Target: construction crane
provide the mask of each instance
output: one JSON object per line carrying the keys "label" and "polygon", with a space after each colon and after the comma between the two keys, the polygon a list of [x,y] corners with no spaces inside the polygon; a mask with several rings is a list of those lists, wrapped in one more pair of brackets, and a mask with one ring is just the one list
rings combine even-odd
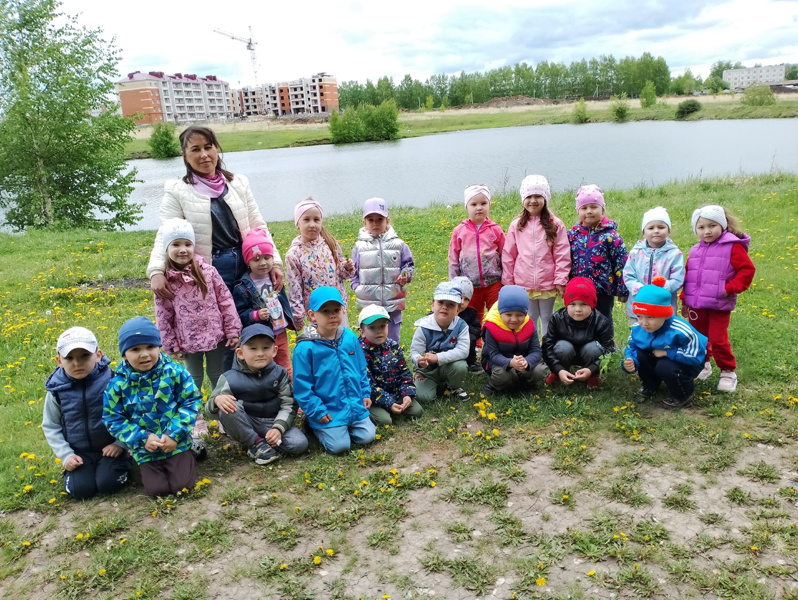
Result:
{"label": "construction crane", "polygon": [[255,46],[258,43],[254,41],[252,33],[251,26],[249,26],[249,40],[215,28],[214,32],[218,33],[231,39],[245,43],[250,53],[251,62],[254,76],[253,86],[258,84],[257,62]]}

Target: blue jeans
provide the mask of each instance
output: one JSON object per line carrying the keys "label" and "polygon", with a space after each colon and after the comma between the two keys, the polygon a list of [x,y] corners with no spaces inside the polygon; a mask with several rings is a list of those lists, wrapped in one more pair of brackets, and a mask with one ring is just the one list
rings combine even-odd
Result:
{"label": "blue jeans", "polygon": [[[273,427],[274,419],[254,417],[246,413],[243,401],[236,400],[237,409],[234,413],[226,414],[219,410],[218,418],[223,425],[228,436],[250,448],[255,443],[258,437],[265,437],[266,433]],[[291,427],[282,436],[282,443],[274,449],[283,454],[296,455],[302,454],[308,448],[308,441],[304,434],[296,427]]]}
{"label": "blue jeans", "polygon": [[352,442],[359,444],[366,444],[375,441],[376,429],[369,417],[362,420],[354,422],[347,426],[342,426],[319,429],[313,429],[316,436],[328,452],[334,454],[338,454],[349,450]]}
{"label": "blue jeans", "polygon": [[[215,250],[212,251],[212,266],[218,271],[224,282],[232,294],[233,288],[235,284],[247,271],[247,264],[244,262],[241,248],[234,247],[225,249]],[[233,364],[235,354],[233,349],[225,348],[224,355],[223,372],[231,369]]]}

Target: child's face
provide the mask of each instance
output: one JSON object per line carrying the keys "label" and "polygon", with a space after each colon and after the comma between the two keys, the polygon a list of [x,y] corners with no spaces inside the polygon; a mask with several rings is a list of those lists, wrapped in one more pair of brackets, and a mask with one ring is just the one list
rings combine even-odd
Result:
{"label": "child's face", "polygon": [[432,306],[432,312],[437,323],[437,324],[443,328],[448,328],[449,324],[453,321],[458,312],[459,304],[448,300],[434,300]]}
{"label": "child's face", "polygon": [[333,301],[329,301],[324,304],[316,311],[309,310],[308,315],[311,321],[316,323],[318,333],[324,337],[330,338],[334,336],[338,327],[342,324],[343,318],[343,306],[337,302]]}
{"label": "child's face", "polygon": [[501,313],[500,316],[503,323],[512,331],[516,331],[523,323],[527,315],[525,313],[517,311],[508,311],[510,312]]}
{"label": "child's face", "polygon": [[490,203],[486,197],[482,194],[478,194],[469,200],[466,207],[470,220],[477,225],[481,225],[488,217],[490,207]]}
{"label": "child's face", "polygon": [[364,338],[372,344],[377,345],[383,344],[388,338],[388,320],[383,318],[368,324],[361,325],[360,330]]}
{"label": "child's face", "polygon": [[533,194],[523,200],[523,208],[532,216],[539,216],[546,202],[544,196]]}
{"label": "child's face", "polygon": [[316,240],[319,236],[322,228],[322,216],[317,208],[310,208],[303,213],[297,226],[301,237],[307,242]]}
{"label": "child's face", "polygon": [[654,317],[643,315],[637,315],[639,325],[646,331],[650,333],[654,333],[663,327],[664,323],[669,319],[665,317]]}
{"label": "child's face", "polygon": [[590,305],[580,300],[574,300],[567,305],[567,314],[575,321],[583,321],[589,317],[593,310]]}
{"label": "child's face", "polygon": [[251,259],[247,264],[252,275],[257,279],[263,279],[268,276],[274,265],[273,256],[262,254]]}
{"label": "child's face", "polygon": [[190,240],[184,239],[177,239],[170,243],[167,249],[167,255],[171,261],[180,267],[184,267],[190,262],[194,255],[194,245]]}
{"label": "child's face", "polygon": [[236,355],[246,363],[248,367],[254,370],[261,370],[272,362],[277,352],[277,347],[274,341],[266,335],[258,335],[251,338],[236,349]]}
{"label": "child's face", "polygon": [[695,231],[698,238],[708,244],[712,243],[718,239],[723,233],[723,228],[720,223],[700,216],[696,224]]}
{"label": "child's face", "polygon": [[377,236],[387,231],[389,226],[390,219],[375,213],[373,213],[365,216],[363,220],[363,226],[371,236]]}
{"label": "child's face", "polygon": [[82,379],[88,376],[102,357],[102,352],[99,350],[93,353],[83,348],[77,348],[69,352],[67,356],[63,357],[59,355],[56,358],[58,365],[63,368],[67,375],[74,379]]}
{"label": "child's face", "polygon": [[134,346],[126,350],[123,356],[132,368],[140,372],[146,372],[152,369],[158,361],[160,355],[161,347],[149,344],[145,345],[144,344]]}
{"label": "child's face", "polygon": [[471,298],[467,298],[463,297],[463,299],[459,307],[458,312],[459,313],[460,313],[467,309],[470,303]]}
{"label": "child's face", "polygon": [[643,231],[643,238],[647,241],[649,246],[653,248],[659,248],[664,245],[670,232],[670,230],[666,223],[662,221],[652,221],[647,223]]}
{"label": "child's face", "polygon": [[578,217],[581,223],[587,227],[594,227],[600,223],[604,213],[604,208],[597,204],[588,204],[581,206],[578,210]]}

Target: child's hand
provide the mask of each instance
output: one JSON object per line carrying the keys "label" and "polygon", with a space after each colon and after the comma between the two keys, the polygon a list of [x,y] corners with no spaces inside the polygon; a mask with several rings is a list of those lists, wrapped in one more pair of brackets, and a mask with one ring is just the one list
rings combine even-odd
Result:
{"label": "child's hand", "polygon": [[662,349],[655,349],[651,352],[654,356],[659,358],[668,356],[667,355],[667,351]]}
{"label": "child's hand", "polygon": [[284,275],[282,269],[278,266],[274,265],[270,272],[270,276],[272,283],[273,289],[275,292],[279,292],[282,289],[284,281]]}
{"label": "child's hand", "polygon": [[564,369],[559,372],[558,376],[561,382],[566,385],[571,385],[574,381],[574,376],[569,370]]}
{"label": "child's hand", "polygon": [[590,368],[583,368],[576,371],[573,376],[575,380],[587,380],[592,374]]}
{"label": "child's hand", "polygon": [[281,442],[282,434],[279,429],[273,428],[266,432],[264,439],[272,448],[278,446]]}
{"label": "child's hand", "polygon": [[270,314],[268,309],[267,308],[263,308],[258,311],[258,318],[260,322],[269,321],[270,319]]}
{"label": "child's hand", "polygon": [[424,355],[428,363],[435,364],[439,363],[438,362],[438,358],[436,354],[431,352],[429,352]]}
{"label": "child's hand", "polygon": [[214,400],[215,405],[221,412],[225,414],[229,414],[233,413],[237,411],[237,406],[236,399],[233,395],[225,394],[223,395],[218,395]]}
{"label": "child's hand", "polygon": [[683,304],[682,305],[680,312],[681,316],[686,319],[689,319],[689,308],[687,305]]}
{"label": "child's hand", "polygon": [[332,419],[331,420],[331,416],[329,413],[324,416],[320,418],[317,422],[321,424],[325,424],[329,423]]}
{"label": "child's hand", "polygon": [[372,403],[372,401],[370,397],[367,397],[363,399],[363,403],[366,409],[368,409],[371,407]]}
{"label": "child's hand", "polygon": [[395,403],[390,406],[390,411],[395,414],[400,414],[403,412],[404,408],[403,404]]}
{"label": "child's hand", "polygon": [[175,440],[165,434],[163,434],[160,439],[162,443],[161,450],[167,453],[172,452],[176,449],[177,444]]}
{"label": "child's hand", "polygon": [[150,432],[144,446],[148,452],[154,452],[158,450],[162,449],[163,443],[161,439],[156,435]]}
{"label": "child's hand", "polygon": [[66,459],[63,464],[63,467],[65,470],[70,472],[83,465],[83,461],[82,458],[76,455],[72,455]]}
{"label": "child's hand", "polygon": [[636,371],[633,359],[629,358],[626,358],[623,362],[624,369],[628,372],[633,373],[637,372]]}
{"label": "child's hand", "polygon": [[417,363],[419,368],[427,368],[429,364],[429,361],[427,360],[426,355],[421,355],[418,360]]}
{"label": "child's hand", "polygon": [[528,364],[526,360],[523,356],[517,355],[509,362],[511,367],[518,371],[526,371]]}
{"label": "child's hand", "polygon": [[354,264],[351,259],[348,259],[344,262],[343,267],[346,272],[353,273],[354,271]]}
{"label": "child's hand", "polygon": [[396,281],[397,285],[403,286],[407,284],[408,280],[408,276],[407,274],[403,272]]}
{"label": "child's hand", "polygon": [[226,347],[233,349],[237,348],[240,344],[240,338],[238,337],[230,337],[232,338],[228,338],[226,343]]}
{"label": "child's hand", "polygon": [[628,300],[628,296],[626,295],[622,296],[618,296],[618,302],[622,303],[626,303]]}
{"label": "child's hand", "polygon": [[412,403],[412,398],[408,396],[404,396],[402,405],[402,409],[403,411],[410,407]]}
{"label": "child's hand", "polygon": [[115,444],[112,443],[105,446],[102,451],[102,456],[115,458],[120,456],[123,452],[123,448]]}
{"label": "child's hand", "polygon": [[555,288],[559,297],[563,297],[564,295],[565,290],[566,286],[564,285],[555,285]]}

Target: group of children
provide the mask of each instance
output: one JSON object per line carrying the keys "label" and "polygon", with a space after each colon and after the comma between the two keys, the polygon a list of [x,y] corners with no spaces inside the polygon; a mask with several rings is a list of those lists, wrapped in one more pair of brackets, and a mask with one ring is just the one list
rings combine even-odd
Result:
{"label": "group of children", "polygon": [[[275,251],[269,236],[255,228],[244,237],[242,253],[249,271],[229,290],[213,267],[194,254],[194,232],[186,221],[174,218],[161,224],[168,277],[175,299],[156,299],[156,324],[142,316],[130,320],[119,330],[119,351],[124,360],[114,374],[90,330],[75,326],[61,334],[56,347],[58,367],[47,380],[43,430],[57,457],[63,462],[65,491],[78,499],[120,489],[130,479],[130,455],[140,466],[143,487],[150,496],[170,494],[195,486],[197,458],[205,452],[192,433],[202,414],[202,384],[206,370],[213,389],[203,410],[260,465],[306,451],[309,439],[293,424],[298,413],[328,452],[339,453],[374,440],[376,429],[400,417],[419,418],[425,404],[442,393],[467,401],[463,385],[468,371],[487,374],[483,395],[515,389],[528,390],[545,378],[547,385],[585,381],[588,387],[599,387],[602,357],[615,351],[612,309],[616,298],[625,303],[632,328],[621,369],[641,376],[640,397],[653,397],[664,382],[668,390],[667,407],[681,407],[691,402],[695,378],[709,378],[711,355],[721,369],[719,389],[732,392],[736,388],[735,361],[728,339],[729,318],[737,295],[750,285],[755,271],[747,252],[749,240],[725,209],[713,204],[695,210],[691,225],[699,238],[686,263],[670,237],[671,218],[662,206],[644,213],[641,238],[628,255],[615,222],[607,218],[604,195],[596,185],[581,186],[576,196],[577,223],[569,231],[550,209],[551,191],[544,176],[526,176],[520,187],[522,210],[506,233],[489,218],[492,197],[486,185],[468,186],[463,197],[468,216],[453,231],[449,248],[449,280],[436,285],[429,314],[416,321],[410,350],[411,372],[399,341],[407,288],[414,275],[413,254],[392,228],[385,200],[371,197],[364,205],[363,224],[349,260],[338,243],[324,228],[322,205],[310,198],[295,206],[294,219],[298,232],[285,257],[288,294],[270,281]],[[347,280],[357,298],[359,337],[349,328]],[[288,350],[287,329],[298,331],[292,359]],[[675,316],[679,290],[686,322]],[[554,312],[556,298],[563,297],[564,307]],[[225,371],[225,354],[235,359]]]}

